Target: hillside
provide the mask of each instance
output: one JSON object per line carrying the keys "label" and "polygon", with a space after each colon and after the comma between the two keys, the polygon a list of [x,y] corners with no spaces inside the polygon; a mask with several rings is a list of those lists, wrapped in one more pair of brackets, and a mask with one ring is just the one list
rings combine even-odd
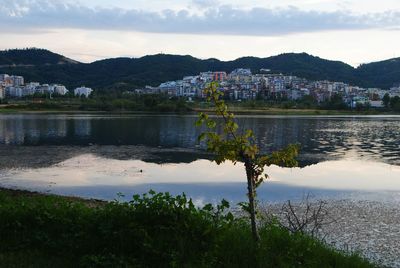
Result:
{"label": "hillside", "polygon": [[275,72],[294,75],[312,80],[322,80],[341,81],[362,86],[388,88],[395,84],[400,82],[400,60],[394,59],[375,63],[365,64],[356,68],[342,62],[327,60],[304,53],[289,53],[265,58],[245,57],[230,61],[222,61],[215,59],[209,59],[203,60],[188,56],[158,54],[139,58],[117,58],[101,60],[88,64],[80,63],[46,50],[38,49],[28,49],[24,50],[14,50],[0,51],[0,73],[23,75],[27,81],[35,81],[43,83],[55,82],[64,84],[69,87],[84,85],[103,90],[122,90],[149,85],[155,86],[165,81],[180,79],[184,76],[197,74],[203,71],[225,71],[229,72],[237,68],[250,68],[254,73],[263,68],[267,68]]}
{"label": "hillside", "polygon": [[65,64],[74,64],[78,63],[78,62],[60,55],[44,49],[31,48],[29,49],[16,49],[0,51],[0,66],[4,67],[9,66],[27,65],[32,66],[48,65]]}
{"label": "hillside", "polygon": [[356,72],[356,76],[366,82],[366,86],[372,87],[379,86],[383,88],[389,88],[393,86],[393,84],[400,84],[400,58],[395,58],[383,61],[366,64],[364,64],[357,68]]}

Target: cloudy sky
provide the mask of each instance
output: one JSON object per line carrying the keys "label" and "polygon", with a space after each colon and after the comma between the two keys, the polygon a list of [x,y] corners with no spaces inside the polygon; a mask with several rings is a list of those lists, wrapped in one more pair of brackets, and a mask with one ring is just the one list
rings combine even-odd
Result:
{"label": "cloudy sky", "polygon": [[224,60],[234,59],[243,56],[255,56],[264,57],[287,52],[305,52],[325,58],[343,61],[356,66],[362,63],[386,59],[400,56],[400,0],[220,0],[36,0],[0,0],[0,49],[32,47],[46,48],[84,62],[90,62],[98,59],[121,56],[137,57],[155,53],[188,54],[201,58],[215,57]]}

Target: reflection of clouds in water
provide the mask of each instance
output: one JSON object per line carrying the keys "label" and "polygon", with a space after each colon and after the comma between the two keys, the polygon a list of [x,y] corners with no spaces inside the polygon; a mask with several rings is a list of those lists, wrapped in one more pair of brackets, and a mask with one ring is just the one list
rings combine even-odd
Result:
{"label": "reflection of clouds in water", "polygon": [[320,163],[302,168],[295,168],[289,173],[287,169],[276,167],[270,167],[270,173],[272,178],[282,182],[297,186],[308,186],[329,189],[340,189],[345,190],[349,189],[356,190],[387,190],[400,191],[400,167],[377,162],[356,160],[351,160],[329,161]]}
{"label": "reflection of clouds in water", "polygon": [[43,178],[51,179],[61,186],[107,185],[117,185],[147,183],[158,183],[162,182],[175,183],[182,183],[205,182],[243,181],[243,172],[242,167],[231,167],[232,165],[228,163],[218,166],[207,160],[200,160],[187,164],[167,164],[161,165],[152,163],[148,163],[138,160],[116,160],[99,157],[91,154],[84,154],[67,160],[48,168],[30,169],[22,170],[11,175],[15,181],[22,180],[27,181],[43,180]]}
{"label": "reflection of clouds in water", "polygon": [[[14,170],[0,175],[0,181],[6,180],[14,186],[31,186],[42,187],[51,183],[55,184],[53,188],[61,189],[67,187],[81,188],[90,187],[102,187],[109,186],[111,192],[113,187],[134,188],[143,185],[186,185],[189,189],[192,185],[201,184],[216,184],[220,185],[236,183],[245,185],[246,179],[244,169],[241,164],[234,165],[228,162],[218,165],[207,160],[198,160],[188,164],[160,164],[148,163],[138,160],[116,160],[99,157],[92,154],[84,154],[67,160],[59,164],[46,168]],[[292,187],[315,188],[329,190],[381,191],[400,191],[400,167],[377,162],[363,161],[356,159],[349,160],[328,161],[302,168],[281,168],[273,165],[265,170],[271,177],[260,189],[264,188],[277,183]],[[167,191],[174,190],[166,188]]]}

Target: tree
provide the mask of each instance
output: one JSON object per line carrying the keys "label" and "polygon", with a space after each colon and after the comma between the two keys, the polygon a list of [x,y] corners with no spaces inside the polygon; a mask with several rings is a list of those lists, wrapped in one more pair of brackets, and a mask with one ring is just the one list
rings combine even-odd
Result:
{"label": "tree", "polygon": [[[248,203],[244,208],[250,215],[251,225],[253,237],[255,241],[259,241],[256,222],[256,189],[264,180],[268,178],[268,175],[264,173],[264,168],[273,164],[277,165],[290,167],[297,166],[297,162],[294,158],[298,155],[299,145],[290,145],[286,148],[282,150],[273,152],[268,155],[260,155],[258,146],[255,144],[252,130],[247,130],[243,133],[238,133],[238,125],[235,121],[234,114],[229,112],[226,104],[220,97],[224,94],[218,88],[218,83],[212,83],[203,91],[207,97],[207,101],[213,103],[215,114],[223,120],[221,121],[216,121],[210,118],[208,114],[204,113],[200,113],[196,125],[200,126],[204,125],[207,130],[198,136],[199,141],[205,140],[207,146],[207,150],[214,153],[216,158],[214,160],[218,165],[226,161],[231,161],[235,164],[242,162],[245,168],[247,180],[247,189]],[[219,124],[223,129],[218,131]]]}
{"label": "tree", "polygon": [[400,109],[400,97],[398,96],[396,96],[390,99],[390,106],[392,110],[400,110],[399,107]]}
{"label": "tree", "polygon": [[344,102],[341,94],[334,94],[330,99],[330,100],[325,102],[324,105],[325,108],[328,109],[339,110],[346,109],[347,107],[346,103]]}
{"label": "tree", "polygon": [[391,99],[388,93],[386,93],[382,99],[384,105],[387,110],[389,108],[390,100]]}

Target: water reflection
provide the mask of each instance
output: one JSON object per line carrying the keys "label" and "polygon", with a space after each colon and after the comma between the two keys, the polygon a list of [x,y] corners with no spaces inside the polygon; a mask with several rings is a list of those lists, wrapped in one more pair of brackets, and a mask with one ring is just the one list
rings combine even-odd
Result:
{"label": "water reflection", "polygon": [[80,143],[84,144],[86,139],[91,135],[91,124],[92,120],[90,118],[77,116],[70,117],[65,115],[29,115],[19,114],[17,115],[0,115],[0,144],[9,145],[18,145],[69,144],[74,137],[78,139]]}
{"label": "water reflection", "polygon": [[[225,163],[219,166],[207,160],[198,160],[188,164],[159,164],[149,163],[139,160],[117,160],[109,159],[90,154],[85,154],[74,157],[50,167],[31,169],[15,169],[4,171],[0,176],[0,185],[10,187],[19,187],[44,191],[49,190],[56,193],[69,194],[107,199],[115,198],[117,192],[123,192],[128,198],[136,193],[145,192],[151,189],[159,191],[167,191],[178,194],[184,192],[200,201],[208,202],[226,198],[234,202],[243,200],[245,196],[245,175],[242,165],[234,165],[230,163]],[[309,192],[320,195],[332,197],[339,197],[349,193],[353,194],[361,191],[365,193],[400,192],[400,167],[390,165],[383,163],[363,161],[356,159],[329,161],[306,167],[290,169],[273,166],[267,169],[271,179],[260,187],[259,194],[260,199],[277,201],[298,198]],[[380,198],[385,195],[380,194]]]}
{"label": "water reflection", "polygon": [[[64,160],[71,156],[63,151],[70,151],[69,146],[78,146],[77,150],[86,153],[88,145],[128,147],[132,150],[126,150],[126,156],[136,157],[142,155],[136,151],[137,146],[145,146],[161,159],[169,159],[165,162],[179,162],[184,158],[188,161],[193,161],[204,157],[204,152],[197,142],[197,137],[201,130],[194,128],[195,116],[147,116],[143,115],[119,116],[89,115],[20,114],[18,115],[0,115],[0,158],[2,150],[18,150],[22,155],[25,147],[37,147],[50,146],[50,150],[56,146],[62,146],[52,152],[52,158],[47,160],[52,164],[52,159]],[[300,158],[302,167],[322,161],[347,158],[353,155],[369,160],[381,161],[396,165],[400,165],[400,144],[398,137],[400,130],[400,117],[396,116],[384,117],[324,117],[312,116],[308,117],[282,116],[239,116],[240,125],[254,130],[256,139],[263,152],[281,148],[290,143],[300,143],[302,146]],[[164,152],[158,148],[180,148],[179,153],[172,153],[176,150]],[[36,152],[32,149],[27,150],[36,155],[41,155],[42,148]],[[183,157],[182,148],[188,151]],[[111,153],[108,157],[115,158]],[[116,160],[120,154],[115,154]],[[150,162],[155,157],[149,157]],[[18,149],[12,148],[16,145]]]}

